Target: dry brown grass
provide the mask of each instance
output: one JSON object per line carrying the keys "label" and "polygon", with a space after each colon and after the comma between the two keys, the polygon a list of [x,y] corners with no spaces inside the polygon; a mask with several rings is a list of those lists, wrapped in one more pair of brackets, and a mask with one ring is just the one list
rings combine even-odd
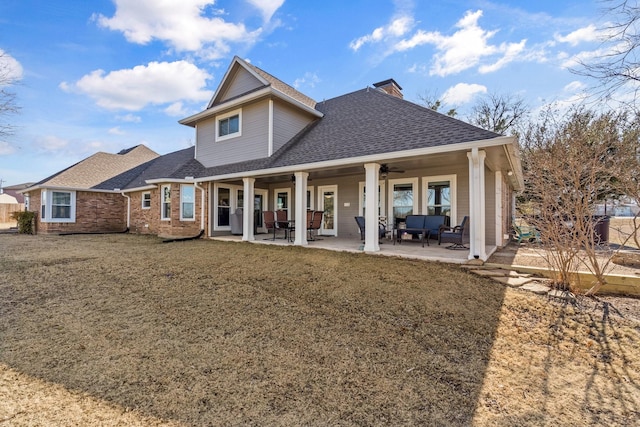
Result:
{"label": "dry brown grass", "polygon": [[568,307],[476,277],[457,267],[425,262],[297,248],[203,241],[162,244],[155,238],[127,235],[46,237],[0,234],[0,425],[555,425],[626,425],[640,418],[640,324],[634,319],[623,319],[611,304]]}

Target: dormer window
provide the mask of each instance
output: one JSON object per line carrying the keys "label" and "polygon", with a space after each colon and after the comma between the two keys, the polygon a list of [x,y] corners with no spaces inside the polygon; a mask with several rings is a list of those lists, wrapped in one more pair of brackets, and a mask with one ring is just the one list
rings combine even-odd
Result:
{"label": "dormer window", "polygon": [[241,119],[242,115],[241,108],[219,116],[216,121],[216,141],[221,141],[239,136],[241,135]]}

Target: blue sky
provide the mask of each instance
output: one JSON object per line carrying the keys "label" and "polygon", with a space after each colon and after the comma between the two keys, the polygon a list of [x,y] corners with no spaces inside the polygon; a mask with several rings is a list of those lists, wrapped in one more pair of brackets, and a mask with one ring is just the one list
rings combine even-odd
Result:
{"label": "blue sky", "polygon": [[578,58],[589,59],[601,48],[596,28],[603,26],[602,3],[595,0],[532,1],[440,0],[436,1],[326,0],[319,2],[296,0],[96,0],[88,1],[1,0],[0,9],[0,60],[18,83],[14,87],[21,113],[8,119],[16,127],[13,135],[0,140],[0,178],[7,185],[38,181],[98,151],[114,152],[143,143],[162,155],[194,144],[194,130],[176,121],[204,109],[234,55],[243,57],[318,101],[360,89],[392,77],[403,87],[405,99],[418,102],[420,94],[434,95],[459,109],[459,118],[466,118],[470,107],[483,93],[518,94],[533,111],[550,102],[570,104],[593,83],[567,71]]}

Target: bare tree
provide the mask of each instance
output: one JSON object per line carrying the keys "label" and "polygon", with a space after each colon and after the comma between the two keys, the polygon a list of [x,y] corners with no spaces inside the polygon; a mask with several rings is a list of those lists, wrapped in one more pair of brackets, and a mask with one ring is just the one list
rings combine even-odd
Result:
{"label": "bare tree", "polygon": [[500,134],[515,134],[520,132],[521,128],[529,114],[529,110],[523,99],[516,96],[508,95],[502,95],[494,93],[481,97],[478,101],[472,108],[472,112],[468,119],[469,123]]}
{"label": "bare tree", "polygon": [[579,264],[585,267],[596,277],[596,282],[586,294],[595,294],[606,282],[606,276],[611,266],[611,260],[617,249],[602,241],[601,222],[605,219],[594,216],[596,205],[613,194],[625,193],[633,178],[628,172],[628,168],[638,171],[636,155],[640,131],[637,120],[629,120],[626,114],[613,112],[597,114],[583,109],[574,109],[566,119],[557,122],[555,112],[548,108],[539,123],[531,124],[521,137],[526,187],[525,204],[521,205],[521,211],[528,222],[539,230],[544,248],[543,254],[550,266],[558,272],[557,286],[566,290],[571,282],[572,273]]}
{"label": "bare tree", "polygon": [[[423,94],[419,94],[418,98],[422,105],[426,107],[435,111],[439,111],[442,106],[444,101],[439,98],[434,92],[425,91]],[[456,107],[451,107],[445,114],[451,117],[455,117],[458,113]]]}
{"label": "bare tree", "polygon": [[13,131],[13,127],[8,117],[18,112],[19,108],[16,103],[16,94],[10,88],[17,83],[18,77],[12,65],[13,59],[0,49],[0,138],[10,135]]}
{"label": "bare tree", "polygon": [[640,44],[640,7],[636,0],[606,0],[605,2],[608,6],[605,12],[605,18],[609,18],[609,22],[599,29],[602,36],[602,44],[601,49],[604,53],[588,61],[579,61],[580,67],[570,70],[576,74],[597,79],[599,83],[593,87],[594,95],[600,99],[610,99],[616,97],[616,92],[625,87],[624,95],[618,101],[623,101],[631,95],[631,102],[636,100],[640,87],[640,61],[638,48]]}

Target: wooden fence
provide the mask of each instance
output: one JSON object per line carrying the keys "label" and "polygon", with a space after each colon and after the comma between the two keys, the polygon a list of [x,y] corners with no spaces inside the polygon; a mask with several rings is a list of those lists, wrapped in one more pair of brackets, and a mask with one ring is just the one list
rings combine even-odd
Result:
{"label": "wooden fence", "polygon": [[0,204],[0,223],[15,222],[11,217],[11,213],[18,211],[23,211],[25,207],[24,203],[18,204],[14,203],[12,204]]}

